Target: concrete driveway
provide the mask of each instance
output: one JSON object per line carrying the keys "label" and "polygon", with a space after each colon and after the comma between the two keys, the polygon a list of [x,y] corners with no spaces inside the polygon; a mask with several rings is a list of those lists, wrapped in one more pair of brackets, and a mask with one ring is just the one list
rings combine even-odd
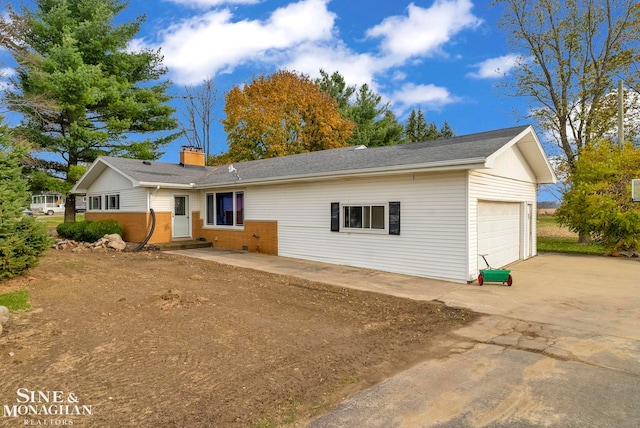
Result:
{"label": "concrete driveway", "polygon": [[334,410],[311,421],[309,427],[640,427],[640,261],[617,258],[544,254],[511,266],[514,283],[512,287],[495,284],[456,284],[366,270],[267,256],[205,250],[185,250],[177,253],[340,285],[423,300],[439,300],[451,306],[466,307],[486,315],[471,325],[460,329],[444,344],[452,351],[447,358],[426,361],[349,398]]}

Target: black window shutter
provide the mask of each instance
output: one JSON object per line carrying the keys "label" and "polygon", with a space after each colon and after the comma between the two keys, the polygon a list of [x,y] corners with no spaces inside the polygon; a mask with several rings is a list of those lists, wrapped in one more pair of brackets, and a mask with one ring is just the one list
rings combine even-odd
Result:
{"label": "black window shutter", "polygon": [[340,226],[340,204],[337,202],[332,202],[331,205],[331,231],[335,232],[339,232]]}
{"label": "black window shutter", "polygon": [[389,235],[400,235],[400,201],[396,202],[389,202]]}

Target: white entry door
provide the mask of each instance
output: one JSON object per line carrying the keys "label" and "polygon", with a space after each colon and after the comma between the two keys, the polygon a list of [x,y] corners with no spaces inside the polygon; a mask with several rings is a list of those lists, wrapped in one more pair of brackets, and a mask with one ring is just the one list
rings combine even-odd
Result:
{"label": "white entry door", "polygon": [[174,195],[173,224],[173,238],[186,237],[191,237],[191,230],[189,204],[189,195]]}

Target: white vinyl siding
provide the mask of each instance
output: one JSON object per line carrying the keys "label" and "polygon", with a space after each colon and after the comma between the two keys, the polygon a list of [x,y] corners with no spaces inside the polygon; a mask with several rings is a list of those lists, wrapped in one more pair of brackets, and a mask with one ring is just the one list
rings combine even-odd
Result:
{"label": "white vinyl siding", "polygon": [[[466,180],[466,171],[428,174],[409,174],[394,176],[332,180],[275,186],[259,186],[246,190],[246,220],[278,220],[279,255],[426,277],[439,278],[460,282],[466,282]],[[343,206],[363,205],[363,202],[400,201],[401,220],[400,235],[331,231],[331,203],[338,202]]]}
{"label": "white vinyl siding", "polygon": [[189,211],[191,212],[200,211],[201,219],[204,212],[203,206],[205,197],[203,192],[193,191],[186,191],[179,189],[160,189],[148,188],[150,208],[153,208],[157,212],[173,212],[174,208],[174,195],[188,195],[190,199],[189,202],[190,206]]}
{"label": "white vinyl siding", "polygon": [[493,175],[513,179],[519,181],[532,182],[536,182],[536,177],[523,155],[516,145],[514,145],[496,158],[494,165],[490,173]]}
{"label": "white vinyl siding", "polygon": [[[147,211],[147,189],[143,188],[134,188],[124,189],[116,192],[112,191],[106,192],[96,193],[92,187],[89,187],[87,195],[88,198],[97,197],[101,198],[101,211],[137,212],[143,212]],[[119,199],[119,209],[107,209],[107,195],[117,195]],[[89,208],[92,211],[99,211],[94,209]]]}
{"label": "white vinyl siding", "polygon": [[124,189],[130,189],[133,187],[131,182],[126,178],[114,170],[107,168],[91,185],[87,193],[108,193],[119,192]]}
{"label": "white vinyl siding", "polygon": [[[119,207],[118,212],[145,212],[148,210],[147,201],[147,188],[133,188],[131,182],[116,171],[107,168],[92,184],[87,190],[87,197],[89,198],[97,196],[101,198],[101,211],[107,211],[106,195],[118,195],[119,199]],[[117,211],[115,210],[108,210],[109,211]]]}
{"label": "white vinyl siding", "polygon": [[150,194],[149,198],[150,204],[150,208],[152,208],[157,212],[173,212],[173,195],[179,193],[171,189],[150,189]]}

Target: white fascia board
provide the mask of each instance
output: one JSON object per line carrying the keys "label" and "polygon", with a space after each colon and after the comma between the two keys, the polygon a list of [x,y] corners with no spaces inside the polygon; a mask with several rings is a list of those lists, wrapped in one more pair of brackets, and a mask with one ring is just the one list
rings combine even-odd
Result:
{"label": "white fascia board", "polygon": [[335,172],[327,172],[305,175],[285,176],[267,179],[245,180],[239,180],[233,183],[208,184],[196,185],[195,189],[205,189],[215,187],[226,187],[250,185],[264,185],[277,184],[300,181],[308,181],[328,179],[336,179],[358,177],[368,177],[390,175],[432,172],[453,171],[492,168],[487,163],[485,158],[475,158],[453,164],[449,161],[423,164],[405,165],[397,165],[388,167],[367,169],[350,170]]}

